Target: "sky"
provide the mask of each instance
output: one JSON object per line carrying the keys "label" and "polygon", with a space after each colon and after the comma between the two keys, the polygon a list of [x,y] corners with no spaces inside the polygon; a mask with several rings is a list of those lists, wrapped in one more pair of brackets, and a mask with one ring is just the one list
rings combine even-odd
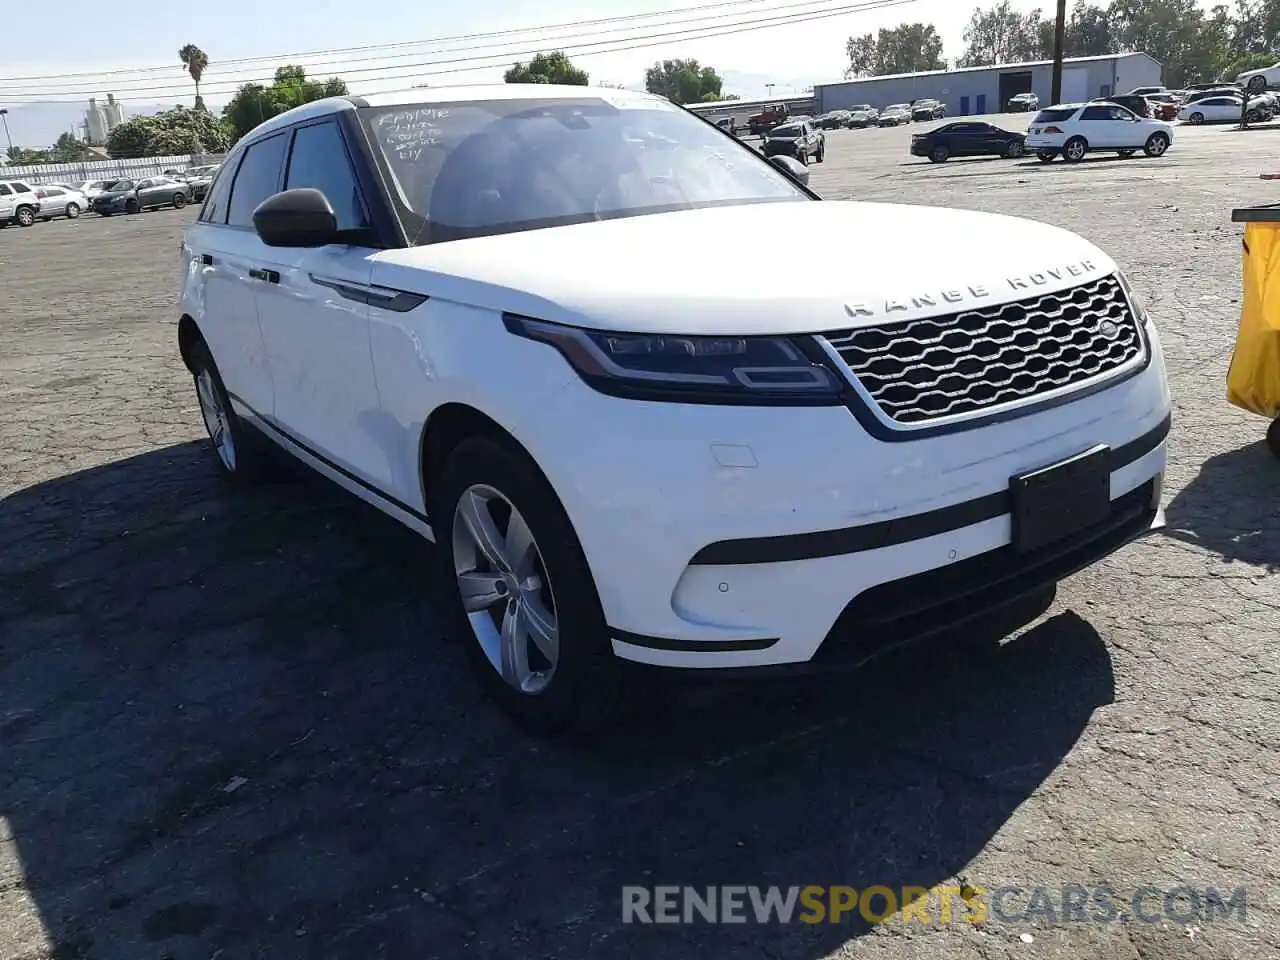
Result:
{"label": "sky", "polygon": [[[644,69],[659,58],[692,57],[716,68],[727,80],[725,91],[750,99],[768,95],[765,84],[774,83],[773,94],[796,92],[813,83],[839,79],[845,66],[844,43],[848,36],[916,20],[935,23],[945,40],[947,57],[961,52],[963,28],[975,4],[967,0],[896,0],[900,5],[702,39],[653,37],[698,27],[728,28],[768,17],[849,6],[860,0],[815,0],[796,10],[797,0],[747,0],[700,11],[677,12],[718,0],[561,0],[485,0],[427,5],[413,0],[221,0],[216,4],[168,4],[158,17],[154,0],[115,0],[111,20],[130,27],[112,34],[110,43],[28,45],[16,62],[10,49],[0,81],[0,106],[11,109],[7,119],[14,144],[41,147],[82,119],[88,96],[116,93],[126,116],[192,100],[193,92],[176,50],[188,41],[206,50],[211,62],[205,76],[206,102],[214,109],[227,101],[234,84],[268,77],[279,62],[314,64],[313,73],[343,75],[354,93],[414,86],[499,81],[506,66],[540,48],[566,47],[574,63],[589,71],[593,81],[642,88]],[[48,15],[34,3],[6,12],[6,33],[18,36],[45,35]],[[101,9],[89,0],[60,0],[59,19],[72,23],[94,23]],[[403,44],[393,49],[299,57],[288,55],[377,44]],[[448,74],[424,62],[468,58],[465,71]],[[560,24],[579,24],[550,31],[495,37],[490,34]],[[622,52],[607,52],[609,46],[642,41],[659,44]],[[586,21],[649,14],[626,23],[594,24]],[[259,64],[219,64],[254,57],[273,58]],[[1014,6],[1028,10],[1044,4],[1014,0]]]}

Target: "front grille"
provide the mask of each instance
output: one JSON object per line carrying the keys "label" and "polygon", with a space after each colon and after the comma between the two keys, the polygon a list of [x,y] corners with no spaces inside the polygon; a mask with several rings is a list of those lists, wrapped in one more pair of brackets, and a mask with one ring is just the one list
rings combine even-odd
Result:
{"label": "front grille", "polygon": [[898,423],[910,424],[986,410],[1084,382],[1122,367],[1144,350],[1138,325],[1116,276],[1111,276],[1073,288],[1021,301],[948,315],[855,329],[826,336],[857,379],[887,416]]}

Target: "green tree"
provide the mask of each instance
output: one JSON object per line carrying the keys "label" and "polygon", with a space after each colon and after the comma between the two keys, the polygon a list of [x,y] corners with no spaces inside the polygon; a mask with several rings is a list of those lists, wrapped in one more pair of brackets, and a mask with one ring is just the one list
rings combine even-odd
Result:
{"label": "green tree", "polygon": [[200,92],[200,85],[204,72],[209,64],[208,55],[200,48],[194,44],[187,43],[178,52],[179,57],[192,79],[195,86],[195,109],[204,109],[204,104]]}
{"label": "green tree", "polygon": [[222,112],[233,143],[264,121],[295,107],[327,97],[344,95],[348,92],[346,83],[336,76],[318,82],[308,78],[302,66],[286,65],[276,69],[271,86],[252,83],[242,84]]}
{"label": "green tree", "polygon": [[16,145],[7,151],[10,165],[35,165],[53,162],[51,151],[36,149],[27,149]]}
{"label": "green tree", "polygon": [[677,104],[717,101],[721,99],[723,81],[714,68],[702,65],[695,59],[667,59],[653,64],[645,73],[645,86],[647,91],[653,94],[663,96]]}
{"label": "green tree", "polygon": [[1039,59],[1042,55],[1042,12],[1037,9],[1024,14],[1014,9],[1008,0],[1003,0],[989,9],[975,8],[963,35],[966,50],[958,62],[959,66],[981,66],[1022,62]]}
{"label": "green tree", "polygon": [[846,77],[875,76],[945,69],[947,65],[942,56],[942,41],[934,24],[904,23],[892,28],[882,28],[874,35],[869,33],[858,37],[849,37],[846,43],[846,53],[849,59]]}
{"label": "green tree", "polygon": [[134,117],[117,126],[108,136],[107,151],[112,158],[126,158],[203,153],[222,153],[230,146],[226,131],[220,122],[205,110],[193,110],[179,106],[155,115]]}
{"label": "green tree", "polygon": [[1164,82],[1172,87],[1180,86],[1192,76],[1214,71],[1214,60],[1222,55],[1219,51],[1205,49],[1205,16],[1197,0],[1113,0],[1109,10],[1114,40],[1119,49],[1144,51],[1164,64]]}
{"label": "green tree", "polygon": [[504,79],[506,83],[531,83],[585,85],[589,84],[589,73],[574,66],[566,54],[558,50],[547,54],[538,53],[527,63],[516,62],[505,72]]}
{"label": "green tree", "polygon": [[61,134],[49,152],[55,162],[74,162],[82,160],[88,157],[90,153],[88,146],[69,132]]}

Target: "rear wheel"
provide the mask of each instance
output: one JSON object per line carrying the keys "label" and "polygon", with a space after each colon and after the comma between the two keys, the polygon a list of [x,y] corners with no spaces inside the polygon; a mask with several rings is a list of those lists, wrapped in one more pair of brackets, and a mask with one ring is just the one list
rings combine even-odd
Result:
{"label": "rear wheel", "polygon": [[950,151],[948,147],[944,145],[938,145],[931,150],[930,155],[930,161],[937,163],[941,163],[947,161],[950,156]]}
{"label": "rear wheel", "polygon": [[184,194],[180,193],[176,193],[173,198],[172,204],[175,209],[180,209],[184,207],[186,203],[186,198]]}
{"label": "rear wheel", "polygon": [[1163,133],[1154,133],[1148,139],[1144,147],[1144,151],[1147,156],[1155,158],[1163,156],[1168,150],[1170,143],[1168,136]]}
{"label": "rear wheel", "polygon": [[1063,150],[1063,156],[1066,161],[1070,163],[1077,163],[1083,160],[1088,150],[1087,142],[1081,137],[1072,137],[1065,144]]}
{"label": "rear wheel", "polygon": [[1025,152],[1025,147],[1022,141],[1015,140],[1009,143],[1006,149],[1005,154],[1006,158],[1015,159],[1022,157]]}
{"label": "rear wheel", "polygon": [[557,496],[528,455],[504,438],[481,436],[463,441],[450,455],[432,487],[431,512],[440,519],[437,538],[459,637],[483,686],[522,724],[543,733],[591,729],[613,718],[621,698],[620,664],[613,653],[598,593],[575,531]]}
{"label": "rear wheel", "polygon": [[34,210],[28,206],[22,206],[17,209],[14,218],[18,225],[24,227],[29,227],[33,225],[36,220],[36,215]]}
{"label": "rear wheel", "polygon": [[1041,151],[1037,152],[1038,159],[1043,163],[1048,163],[1053,161],[1057,156],[1057,152],[1047,151]]}
{"label": "rear wheel", "polygon": [[1266,440],[1269,448],[1275,457],[1280,458],[1280,417],[1269,425],[1266,436]]}
{"label": "rear wheel", "polygon": [[223,474],[238,481],[254,479],[260,474],[265,464],[264,453],[249,435],[251,428],[245,425],[234,411],[222,380],[207,345],[201,340],[194,344],[190,351],[190,362],[199,405],[209,438]]}
{"label": "rear wheel", "polygon": [[81,210],[78,204],[72,202],[67,205],[65,213],[68,218],[75,219],[79,217]]}
{"label": "rear wheel", "polygon": [[1118,151],[1119,158],[1126,159],[1131,158],[1136,152],[1135,150],[1131,149],[1127,149]]}
{"label": "rear wheel", "polygon": [[1252,92],[1265,90],[1267,86],[1267,79],[1263,74],[1250,78],[1247,84],[1248,89]]}
{"label": "rear wheel", "polygon": [[1205,117],[1202,112],[1196,111],[1191,114],[1188,118],[1189,124],[1198,125],[1205,123]]}

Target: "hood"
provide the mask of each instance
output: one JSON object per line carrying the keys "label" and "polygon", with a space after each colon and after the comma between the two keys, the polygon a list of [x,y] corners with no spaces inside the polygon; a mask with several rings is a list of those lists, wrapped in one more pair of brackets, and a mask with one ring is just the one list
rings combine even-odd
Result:
{"label": "hood", "polygon": [[381,252],[374,257],[374,284],[555,322],[616,331],[728,335],[817,332],[949,313],[970,306],[1002,303],[1073,286],[1115,271],[1112,260],[1077,235],[1042,223],[993,214],[919,206],[830,201],[799,201],[704,209],[566,226]]}

